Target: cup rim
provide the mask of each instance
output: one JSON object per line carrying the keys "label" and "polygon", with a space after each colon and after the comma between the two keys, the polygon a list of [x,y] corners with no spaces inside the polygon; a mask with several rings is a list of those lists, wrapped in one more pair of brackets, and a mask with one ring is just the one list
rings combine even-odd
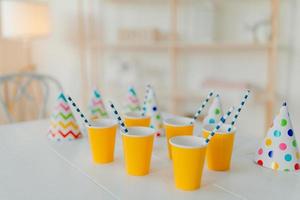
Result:
{"label": "cup rim", "polygon": [[142,117],[141,113],[135,112],[126,112],[125,114],[124,112],[124,117],[128,119],[146,119],[151,117],[147,115],[143,116]]}
{"label": "cup rim", "polygon": [[[215,134],[221,135],[226,134],[226,135],[235,134],[237,128],[234,126],[232,126],[232,129],[229,133],[227,130],[230,126],[230,124],[223,124],[221,127]],[[211,132],[215,127],[215,125],[214,125],[207,124],[203,126],[202,129],[203,130],[208,131],[206,132]]]}
{"label": "cup rim", "polygon": [[176,117],[171,117],[166,119],[163,121],[165,125],[176,127],[189,126],[194,126],[194,124],[191,124],[189,123],[193,122],[193,118],[178,116],[174,116]]}
{"label": "cup rim", "polygon": [[[91,121],[90,124],[92,126],[88,126],[88,128],[94,128],[99,129],[110,128],[116,126],[117,126],[118,122],[114,119],[110,118],[105,118],[103,119],[99,119]],[[103,123],[103,125],[100,125],[100,123]]]}
{"label": "cup rim", "polygon": [[[148,127],[138,126],[134,126],[132,127],[128,127],[128,133],[121,132],[121,134],[127,137],[139,138],[151,136],[153,135],[154,136],[157,131],[155,129]],[[145,131],[145,133],[141,134],[131,134],[135,131]]]}
{"label": "cup rim", "polygon": [[[196,136],[176,136],[169,139],[169,143],[173,146],[186,149],[199,149],[206,148],[207,144],[205,138]],[[190,143],[189,145],[187,144]]]}

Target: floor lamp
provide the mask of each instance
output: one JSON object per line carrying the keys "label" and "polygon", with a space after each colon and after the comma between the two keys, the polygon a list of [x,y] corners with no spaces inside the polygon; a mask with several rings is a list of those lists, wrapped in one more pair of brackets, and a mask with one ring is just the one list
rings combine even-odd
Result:
{"label": "floor lamp", "polygon": [[1,12],[1,36],[6,39],[19,40],[23,42],[25,53],[26,51],[26,64],[25,69],[33,69],[35,68],[32,62],[31,55],[31,43],[34,39],[48,35],[49,31],[49,10],[46,4],[27,1],[5,0],[0,1]]}

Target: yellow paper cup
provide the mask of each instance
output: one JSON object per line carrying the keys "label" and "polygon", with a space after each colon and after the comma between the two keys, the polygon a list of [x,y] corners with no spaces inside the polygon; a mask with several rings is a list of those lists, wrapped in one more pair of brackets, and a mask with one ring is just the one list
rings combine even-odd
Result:
{"label": "yellow paper cup", "polygon": [[128,127],[138,126],[149,127],[150,125],[150,120],[151,120],[150,116],[143,116],[139,113],[131,112],[127,112],[129,113],[125,113],[125,125]]}
{"label": "yellow paper cup", "polygon": [[124,152],[125,164],[126,170],[129,175],[138,176],[143,176],[148,174],[149,172],[151,162],[152,152],[153,146],[154,136],[156,132],[154,129],[146,127],[132,127],[128,128],[129,132],[126,134],[122,133],[123,146]]}
{"label": "yellow paper cup", "polygon": [[165,130],[168,148],[169,158],[172,159],[171,148],[169,141],[172,137],[178,136],[189,135],[193,135],[194,125],[190,123],[194,120],[190,118],[180,117],[173,117],[175,118],[170,118],[165,120],[164,123]]}
{"label": "yellow paper cup", "polygon": [[111,163],[114,159],[114,155],[115,139],[117,128],[117,123],[115,120],[111,119],[98,119],[100,120],[93,121],[92,120],[91,125],[88,129],[89,142],[91,150],[93,161],[98,164]]}
{"label": "yellow paper cup", "polygon": [[[215,134],[208,144],[207,151],[206,160],[208,169],[218,171],[225,171],[230,169],[231,160],[234,142],[234,138],[236,130],[234,126],[231,131],[232,132],[227,132],[229,125],[225,124],[224,124]],[[204,138],[208,137],[209,133],[214,129],[214,127],[210,125],[205,125],[202,132]]]}
{"label": "yellow paper cup", "polygon": [[207,145],[204,138],[200,137],[192,136],[178,136],[170,139],[170,143],[172,146],[173,163],[174,175],[174,179],[176,188],[183,190],[195,190],[199,188],[201,184],[202,173],[205,160],[206,148]]}

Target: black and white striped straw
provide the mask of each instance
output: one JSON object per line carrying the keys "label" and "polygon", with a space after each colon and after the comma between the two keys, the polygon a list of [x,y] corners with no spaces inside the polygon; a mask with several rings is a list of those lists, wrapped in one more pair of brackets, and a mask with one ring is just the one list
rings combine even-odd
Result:
{"label": "black and white striped straw", "polygon": [[108,101],[109,104],[111,109],[112,109],[113,113],[117,120],[121,128],[122,130],[123,128],[123,132],[126,134],[129,132],[127,127],[126,127],[124,122],[121,117],[119,113],[116,109],[113,103],[111,102],[113,101]]}
{"label": "black and white striped straw", "polygon": [[202,103],[200,107],[195,114],[193,118],[193,121],[190,123],[192,124],[196,121],[198,117],[201,113],[212,96],[213,96],[214,92],[212,91],[210,91],[208,95],[204,101]]}
{"label": "black and white striped straw", "polygon": [[91,126],[89,122],[82,112],[81,111],[80,109],[73,100],[70,96],[67,96],[67,100],[71,103],[72,107],[74,107],[77,113],[79,113],[79,114],[81,118],[87,126]]}
{"label": "black and white striped straw", "polygon": [[145,96],[143,101],[142,112],[142,116],[145,116],[147,111],[147,103],[149,92],[151,88],[151,86],[149,83],[146,87]]}
{"label": "black and white striped straw", "polygon": [[220,120],[214,129],[205,140],[207,144],[209,143],[211,139],[215,134],[221,127],[226,121],[226,120],[231,114],[234,109],[234,107],[231,107],[226,114],[222,116]]}
{"label": "black and white striped straw", "polygon": [[242,109],[250,94],[250,90],[247,90],[237,110],[236,111],[231,123],[230,126],[227,131],[230,132],[232,129],[237,120]]}

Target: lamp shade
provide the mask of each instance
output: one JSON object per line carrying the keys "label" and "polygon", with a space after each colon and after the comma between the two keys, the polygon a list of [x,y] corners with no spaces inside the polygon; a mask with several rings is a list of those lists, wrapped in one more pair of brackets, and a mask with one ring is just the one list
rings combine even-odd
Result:
{"label": "lamp shade", "polygon": [[49,31],[49,10],[47,5],[40,3],[36,3],[25,1],[13,1],[4,0],[0,1],[1,9],[1,25],[2,37],[9,38],[29,38],[47,35]]}

